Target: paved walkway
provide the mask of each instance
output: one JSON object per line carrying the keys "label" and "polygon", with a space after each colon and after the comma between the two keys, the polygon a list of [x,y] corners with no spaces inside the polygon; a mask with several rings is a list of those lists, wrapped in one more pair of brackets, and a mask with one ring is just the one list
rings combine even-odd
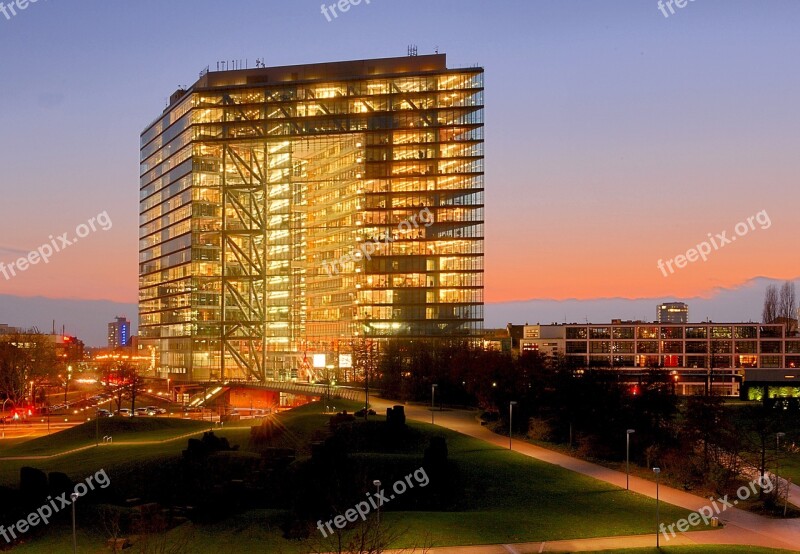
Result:
{"label": "paved walkway", "polygon": [[[729,508],[718,516],[725,526],[722,530],[677,533],[677,537],[670,540],[667,544],[708,544],[749,545],[800,551],[800,521],[796,519],[771,519],[734,508]],[[442,548],[431,551],[439,554],[458,554],[468,552],[491,554],[495,552],[506,554],[536,552],[579,551],[642,546],[655,546],[655,534],[632,537],[617,537],[516,545],[498,545],[486,547],[466,547],[462,549]],[[513,449],[518,453],[577,472],[620,487],[625,487],[626,473],[614,470],[519,440],[512,440]],[[508,438],[495,434],[481,425],[476,418],[478,412],[462,410],[435,412],[435,424],[504,448],[508,448]],[[662,485],[658,488],[661,501],[694,511],[709,505],[711,500],[683,491]],[[630,489],[645,496],[656,498],[655,482],[630,476]],[[430,424],[431,414],[428,407],[405,405],[406,415],[410,419]],[[370,398],[376,410],[384,412],[386,408],[396,404],[379,398]],[[662,534],[662,546],[666,543]]]}

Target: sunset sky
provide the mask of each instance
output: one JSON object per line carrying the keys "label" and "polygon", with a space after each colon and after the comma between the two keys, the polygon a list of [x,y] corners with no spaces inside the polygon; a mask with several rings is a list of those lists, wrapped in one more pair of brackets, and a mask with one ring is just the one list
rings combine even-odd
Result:
{"label": "sunset sky", "polygon": [[[9,280],[0,275],[0,295],[136,303],[137,295],[138,174],[139,132],[164,109],[167,97],[179,86],[193,84],[202,69],[220,60],[264,58],[268,66],[405,55],[408,44],[417,44],[420,53],[445,52],[451,67],[481,65],[486,71],[486,302],[493,303],[532,299],[683,298],[712,295],[717,288],[735,289],[756,277],[788,279],[800,276],[797,247],[800,159],[799,3],[795,1],[696,0],[665,19],[654,0],[578,1],[373,0],[359,4],[329,23],[321,13],[319,0],[40,1],[8,20],[0,14],[0,169],[0,262],[7,263],[106,211],[114,227],[95,231],[63,251]],[[735,235],[734,226],[763,211],[769,216],[770,228],[757,224],[744,236],[667,277],[656,267],[720,232]]]}

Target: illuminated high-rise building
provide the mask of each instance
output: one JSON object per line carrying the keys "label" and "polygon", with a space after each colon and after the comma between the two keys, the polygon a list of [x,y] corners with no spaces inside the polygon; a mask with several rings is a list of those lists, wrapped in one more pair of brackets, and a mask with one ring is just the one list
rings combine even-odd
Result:
{"label": "illuminated high-rise building", "polygon": [[130,322],[124,317],[116,317],[114,322],[108,323],[108,348],[113,349],[122,348],[128,346],[131,338],[130,333]]}
{"label": "illuminated high-rise building", "polygon": [[348,368],[358,344],[380,345],[391,339],[437,340],[443,337],[474,337],[483,327],[484,148],[482,68],[447,69],[445,54],[293,66],[204,72],[195,84],[172,95],[168,108],[141,134],[140,237],[140,349],[152,351],[158,371],[175,380],[309,378],[312,358],[317,366]]}
{"label": "illuminated high-rise building", "polygon": [[657,305],[657,321],[660,323],[673,323],[684,324],[689,322],[689,309],[687,304],[680,302],[668,302]]}

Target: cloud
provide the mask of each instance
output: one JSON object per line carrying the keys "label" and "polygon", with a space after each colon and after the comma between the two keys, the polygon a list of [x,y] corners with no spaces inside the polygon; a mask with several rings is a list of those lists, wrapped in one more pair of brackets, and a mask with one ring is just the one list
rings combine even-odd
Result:
{"label": "cloud", "polygon": [[27,255],[31,250],[25,250],[7,246],[0,245],[0,255],[10,254],[15,256],[20,255]]}

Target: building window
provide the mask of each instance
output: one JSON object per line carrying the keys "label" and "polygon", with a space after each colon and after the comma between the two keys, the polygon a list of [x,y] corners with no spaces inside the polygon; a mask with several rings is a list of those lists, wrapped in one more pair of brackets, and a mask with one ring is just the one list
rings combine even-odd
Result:
{"label": "building window", "polygon": [[782,341],[761,341],[761,353],[770,354],[778,354],[782,352]]}
{"label": "building window", "polygon": [[592,341],[588,344],[590,344],[590,353],[610,353],[610,342],[606,341]]}
{"label": "building window", "polygon": [[758,354],[758,341],[737,341],[735,344],[735,350],[737,354]]}
{"label": "building window", "polygon": [[637,353],[658,353],[659,349],[659,343],[656,341],[641,341],[637,343]]}
{"label": "building window", "polygon": [[716,341],[712,341],[711,349],[713,354],[728,354],[732,353],[732,342],[728,341],[722,341],[718,340]]}
{"label": "building window", "polygon": [[638,328],[638,339],[655,339],[659,338],[659,328],[657,327],[642,326]]}
{"label": "building window", "polygon": [[661,327],[661,339],[683,339],[683,327]]}
{"label": "building window", "polygon": [[683,341],[663,341],[663,353],[668,354],[679,354],[683,353]]}
{"label": "building window", "polygon": [[723,339],[727,338],[728,339],[732,338],[732,331],[731,327],[723,327],[715,326],[711,328],[712,338],[717,339]]}
{"label": "building window", "polygon": [[567,341],[566,346],[566,353],[571,354],[581,353],[583,354],[587,353],[587,343],[584,341]]}
{"label": "building window", "polygon": [[707,342],[690,341],[686,341],[686,353],[707,353]]}
{"label": "building window", "polygon": [[686,327],[686,339],[707,339],[707,327]]}
{"label": "building window", "polygon": [[613,330],[613,339],[634,339],[635,334],[634,333],[634,327],[614,327]]}
{"label": "building window", "polygon": [[570,327],[566,329],[566,339],[587,339],[587,329],[584,327]]}

